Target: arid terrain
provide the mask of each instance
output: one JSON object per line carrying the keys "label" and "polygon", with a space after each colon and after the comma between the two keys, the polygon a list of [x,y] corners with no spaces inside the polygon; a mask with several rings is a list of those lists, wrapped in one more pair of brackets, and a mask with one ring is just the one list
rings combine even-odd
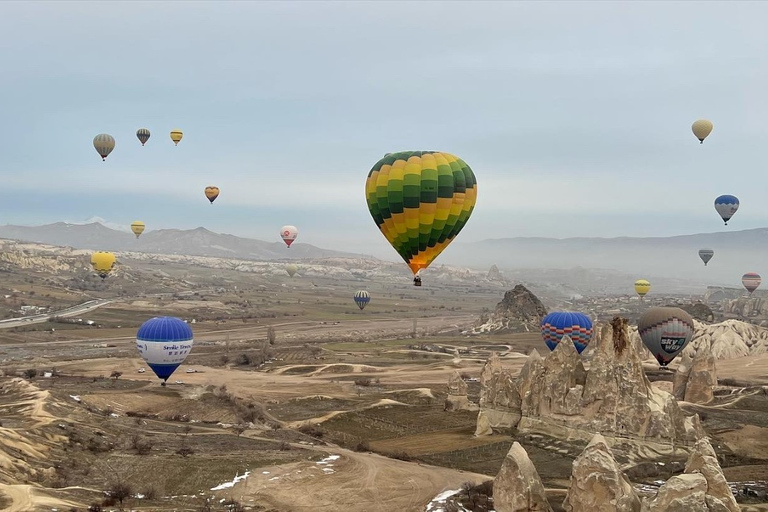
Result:
{"label": "arid terrain", "polygon": [[[0,317],[17,318],[22,305],[32,315],[31,305],[59,310],[99,298],[110,301],[91,311],[47,321],[7,324],[0,332],[1,395],[0,506],[11,511],[86,509],[99,503],[106,510],[131,510],[418,511],[439,509],[432,501],[440,494],[494,478],[514,440],[522,443],[541,475],[554,509],[559,511],[574,459],[585,446],[581,442],[510,433],[475,438],[477,411],[445,411],[448,380],[457,370],[466,382],[470,401],[478,401],[480,369],[494,351],[508,367],[521,368],[532,348],[547,351],[538,333],[462,335],[498,303],[508,286],[467,275],[453,279],[445,269],[420,289],[411,286],[408,277],[377,279],[342,271],[341,262],[307,264],[291,279],[280,262],[245,268],[214,268],[208,264],[123,258],[119,272],[102,281],[77,264],[77,250],[56,264],[10,262],[4,265],[0,296]],[[744,510],[761,510],[768,480],[768,354],[719,361],[716,400],[707,406],[682,403],[685,412],[698,412],[734,491],[748,486],[753,493],[738,496]],[[137,327],[152,316],[174,315],[189,321],[196,335],[193,351],[164,387],[139,357],[134,344]],[[649,493],[659,481],[681,470],[679,458],[662,466],[623,461],[634,484]],[[649,378],[661,389],[671,386],[670,374],[647,367]],[[351,298],[358,288],[370,291],[372,302],[361,312]],[[553,308],[561,298],[543,296],[542,301]]]}

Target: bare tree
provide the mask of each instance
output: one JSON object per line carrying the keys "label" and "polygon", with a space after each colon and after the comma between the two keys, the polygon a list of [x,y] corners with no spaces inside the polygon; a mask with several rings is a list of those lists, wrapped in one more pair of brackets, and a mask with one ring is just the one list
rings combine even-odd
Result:
{"label": "bare tree", "polygon": [[236,433],[237,437],[240,437],[241,434],[246,431],[248,427],[247,426],[247,425],[242,423],[233,426],[232,430]]}
{"label": "bare tree", "polygon": [[276,335],[275,330],[273,326],[269,326],[267,330],[267,339],[270,345],[274,345],[276,340]]}
{"label": "bare tree", "polygon": [[118,371],[112,371],[110,378],[116,379],[114,380],[116,381],[120,377],[122,376],[122,372]]}

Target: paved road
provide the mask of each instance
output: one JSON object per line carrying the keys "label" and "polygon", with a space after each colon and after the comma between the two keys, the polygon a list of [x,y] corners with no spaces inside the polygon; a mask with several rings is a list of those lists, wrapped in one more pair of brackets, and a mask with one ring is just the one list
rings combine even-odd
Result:
{"label": "paved road", "polygon": [[0,320],[0,329],[4,329],[39,323],[47,322],[52,316],[67,317],[79,315],[96,309],[113,301],[105,299],[96,299],[52,313],[39,314],[16,318]]}

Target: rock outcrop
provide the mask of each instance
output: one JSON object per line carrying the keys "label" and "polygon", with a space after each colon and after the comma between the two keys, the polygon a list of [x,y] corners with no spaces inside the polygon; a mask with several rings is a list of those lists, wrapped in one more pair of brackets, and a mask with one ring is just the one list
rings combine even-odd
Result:
{"label": "rock outcrop", "polygon": [[498,281],[503,280],[501,273],[498,268],[494,263],[490,268],[488,273],[487,275],[487,279],[493,281]]}
{"label": "rock outcrop", "polygon": [[695,304],[671,304],[671,306],[682,309],[691,315],[695,319],[702,322],[714,322],[714,314],[710,307],[700,301]]}
{"label": "rock outcrop", "polygon": [[540,322],[547,313],[547,310],[538,298],[523,285],[518,284],[513,289],[506,292],[502,301],[498,303],[494,312],[489,316],[481,317],[477,325],[472,329],[471,333],[493,333],[538,331]]}
{"label": "rock outcrop", "polygon": [[673,394],[677,400],[700,404],[710,403],[714,396],[714,388],[717,384],[717,380],[715,359],[709,350],[708,346],[704,345],[701,349],[692,356],[690,352],[682,353],[680,364],[673,380]]}
{"label": "rock outcrop", "polygon": [[563,503],[563,507],[566,512],[640,512],[641,502],[630,482],[619,467],[602,435],[596,434],[586,448],[574,461],[570,485]]}
{"label": "rock outcrop", "polygon": [[694,353],[708,346],[709,350],[716,359],[728,359],[750,355],[762,354],[768,351],[768,329],[741,321],[733,319],[710,325],[695,322],[695,332],[694,337],[684,351]]}
{"label": "rock outcrop", "polygon": [[519,431],[541,433],[557,437],[579,438],[588,441],[596,433],[634,439],[644,444],[656,442],[661,450],[674,452],[677,447],[690,446],[704,434],[696,416],[689,417],[684,415],[673,396],[652,386],[645,375],[640,358],[628,333],[626,320],[616,316],[612,325],[603,328],[602,339],[594,353],[589,372],[585,370],[571,340],[566,335],[545,360],[536,353],[531,355],[518,376],[502,368],[492,374],[481,390],[481,413],[494,431],[517,427]]}
{"label": "rock outcrop", "polygon": [[524,449],[518,442],[514,442],[507,455],[498,474],[494,480],[493,489],[494,507],[497,512],[525,512],[544,511],[551,512],[552,510],[546,498],[545,490],[537,471]]}
{"label": "rock outcrop", "polygon": [[453,372],[448,382],[448,395],[445,402],[444,410],[448,411],[457,410],[468,410],[470,405],[467,394],[467,385],[457,370]]}

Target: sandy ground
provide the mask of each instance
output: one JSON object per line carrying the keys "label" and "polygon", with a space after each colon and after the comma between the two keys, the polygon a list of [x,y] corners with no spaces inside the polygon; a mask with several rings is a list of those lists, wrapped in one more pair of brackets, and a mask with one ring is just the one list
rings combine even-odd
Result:
{"label": "sandy ground", "polygon": [[45,495],[43,490],[30,485],[12,485],[0,484],[0,493],[11,499],[12,503],[9,507],[2,510],[5,512],[30,512],[43,511],[50,512],[52,508],[67,509],[78,506],[77,503],[62,500]]}

